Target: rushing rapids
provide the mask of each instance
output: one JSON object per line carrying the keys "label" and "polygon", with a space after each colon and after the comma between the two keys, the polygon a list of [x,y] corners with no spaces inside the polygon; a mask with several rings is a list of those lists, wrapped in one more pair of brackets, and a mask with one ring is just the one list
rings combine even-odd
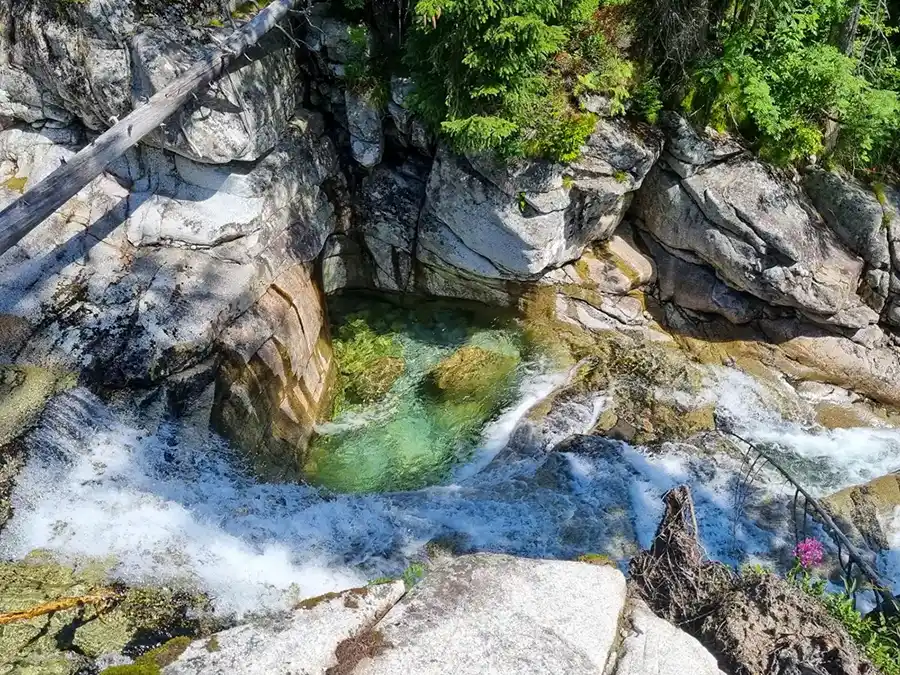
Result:
{"label": "rushing rapids", "polygon": [[[60,395],[49,404],[40,426],[27,440],[31,455],[13,496],[15,514],[0,538],[0,550],[6,558],[18,558],[39,547],[70,563],[92,557],[116,560],[114,574],[127,582],[181,584],[209,593],[219,613],[244,613],[283,606],[292,600],[401,572],[433,540],[451,541],[463,549],[510,552],[528,556],[570,558],[586,552],[604,553],[621,562],[649,542],[661,512],[661,493],[679,483],[692,485],[704,544],[710,556],[729,561],[777,561],[793,543],[788,517],[791,492],[777,476],[764,470],[750,483],[745,480],[746,463],[722,443],[703,448],[667,442],[650,449],[595,437],[578,437],[592,429],[607,402],[603,391],[558,398],[543,415],[534,415],[537,404],[551,402],[568,375],[534,365],[522,373],[514,401],[485,426],[475,450],[442,483],[410,491],[341,495],[304,484],[259,484],[243,469],[239,458],[221,441],[174,421],[150,433],[124,421],[120,414],[82,388]],[[730,369],[711,370],[705,393],[743,434],[760,442],[777,443],[783,458],[818,496],[892,471],[900,446],[900,432],[887,428],[826,430],[789,421],[773,408],[764,387],[747,375]],[[900,582],[900,527],[895,527],[893,549],[881,556],[883,570]],[[577,435],[552,451],[558,441]]]}

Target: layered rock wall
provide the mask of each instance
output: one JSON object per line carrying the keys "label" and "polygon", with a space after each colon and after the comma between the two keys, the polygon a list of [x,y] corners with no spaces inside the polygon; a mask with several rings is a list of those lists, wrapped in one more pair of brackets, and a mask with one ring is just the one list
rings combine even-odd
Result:
{"label": "layered rock wall", "polygon": [[[297,459],[328,402],[331,362],[322,294],[353,288],[465,298],[496,305],[514,305],[537,291],[546,292],[557,318],[593,332],[612,331],[689,346],[700,358],[718,361],[748,353],[794,376],[837,384],[889,404],[900,405],[900,218],[900,191],[814,168],[801,173],[773,170],[726,136],[697,132],[676,115],[664,115],[659,127],[601,117],[578,160],[567,165],[533,159],[502,163],[476,154],[463,156],[436,142],[409,108],[414,82],[394,76],[387,100],[380,102],[348,81],[348,70],[373,50],[371,35],[341,21],[319,2],[297,26],[287,24],[137,148],[122,158],[0,260],[0,352],[4,359],[71,369],[100,388],[162,388],[175,407],[215,383],[214,422],[256,456]],[[0,205],[13,201],[120,116],[174,78],[231,28],[233,5],[93,1],[73,3],[0,1]]]}

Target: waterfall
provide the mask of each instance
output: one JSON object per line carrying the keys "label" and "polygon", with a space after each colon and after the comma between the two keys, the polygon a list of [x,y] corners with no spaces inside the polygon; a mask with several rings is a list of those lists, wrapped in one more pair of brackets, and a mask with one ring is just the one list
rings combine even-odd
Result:
{"label": "waterfall", "polygon": [[[124,423],[116,412],[82,388],[60,395],[50,403],[39,427],[26,439],[30,457],[13,494],[14,515],[0,538],[0,555],[15,559],[39,547],[50,551],[62,560],[75,563],[86,557],[114,559],[113,575],[129,583],[180,584],[208,592],[219,612],[240,614],[285,606],[296,599],[362,583],[377,576],[399,574],[433,538],[453,539],[463,548],[567,559],[586,552],[606,553],[621,562],[650,541],[660,517],[662,492],[682,482],[693,486],[703,543],[711,556],[732,562],[774,559],[792,544],[792,534],[774,508],[791,497],[779,480],[765,472],[749,487],[740,480],[745,468],[738,454],[671,443],[650,450],[594,437],[571,441],[555,453],[548,448],[564,437],[589,431],[604,403],[603,395],[561,398],[542,419],[527,415],[537,402],[557,392],[566,375],[536,369],[522,378],[518,399],[485,429],[482,442],[472,459],[443,484],[406,492],[374,494],[332,494],[301,484],[260,484],[247,475],[224,441],[194,433],[173,421],[152,434]],[[768,408],[752,378],[724,369],[709,389],[720,410],[757,441],[778,441],[818,495],[878,475],[900,454],[900,432],[888,429],[856,429],[827,432],[790,423]],[[883,555],[885,571],[900,578],[900,557],[893,551]],[[894,545],[900,550],[900,515]]]}

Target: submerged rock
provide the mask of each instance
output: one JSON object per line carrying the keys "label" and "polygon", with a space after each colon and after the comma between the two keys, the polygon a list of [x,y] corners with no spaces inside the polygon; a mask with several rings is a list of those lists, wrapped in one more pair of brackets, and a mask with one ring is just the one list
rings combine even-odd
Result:
{"label": "submerged rock", "polygon": [[427,377],[427,386],[437,396],[446,402],[459,403],[470,401],[490,401],[499,397],[509,385],[519,362],[518,356],[470,345],[462,347],[432,369]]}

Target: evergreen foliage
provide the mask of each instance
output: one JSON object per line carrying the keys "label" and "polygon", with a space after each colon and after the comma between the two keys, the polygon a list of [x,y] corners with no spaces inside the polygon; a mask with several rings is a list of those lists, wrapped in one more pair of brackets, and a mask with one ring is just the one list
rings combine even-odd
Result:
{"label": "evergreen foliage", "polygon": [[[663,106],[682,110],[694,123],[742,133],[769,162],[800,165],[814,158],[860,171],[891,172],[900,168],[900,69],[895,55],[900,48],[900,0],[417,0],[399,30],[403,39],[389,46],[393,57],[401,58],[417,86],[412,102],[416,113],[459,152],[495,152],[505,157],[526,156],[566,161],[576,158],[597,120],[584,106],[589,98],[611,115],[629,115],[654,122]],[[371,20],[376,0],[342,0],[345,10]],[[374,90],[372,66],[357,73],[351,68],[354,85]]]}
{"label": "evergreen foliage", "polygon": [[418,88],[413,102],[417,112],[460,151],[497,151],[505,155],[541,156],[561,160],[573,159],[596,122],[594,115],[580,109],[575,98],[581,93],[609,93],[616,111],[623,112],[634,67],[608,46],[595,21],[598,0],[420,0],[415,9],[420,22],[409,38],[406,60]]}
{"label": "evergreen foliage", "polygon": [[[897,144],[900,139],[900,109],[898,68],[893,52],[897,45],[897,17],[890,18],[881,0],[742,0],[734,4],[706,5],[709,11],[695,15],[691,27],[694,38],[677,35],[676,68],[670,56],[649,50],[648,56],[657,72],[666,78],[666,91],[671,103],[679,105],[698,122],[737,131],[755,143],[763,157],[779,164],[800,163],[824,155],[855,170],[879,165],[882,169],[897,161]],[[655,21],[665,21],[666,12],[688,10],[689,1],[673,5],[673,0],[650,0]],[[641,39],[661,50],[658,36],[647,26]]]}

